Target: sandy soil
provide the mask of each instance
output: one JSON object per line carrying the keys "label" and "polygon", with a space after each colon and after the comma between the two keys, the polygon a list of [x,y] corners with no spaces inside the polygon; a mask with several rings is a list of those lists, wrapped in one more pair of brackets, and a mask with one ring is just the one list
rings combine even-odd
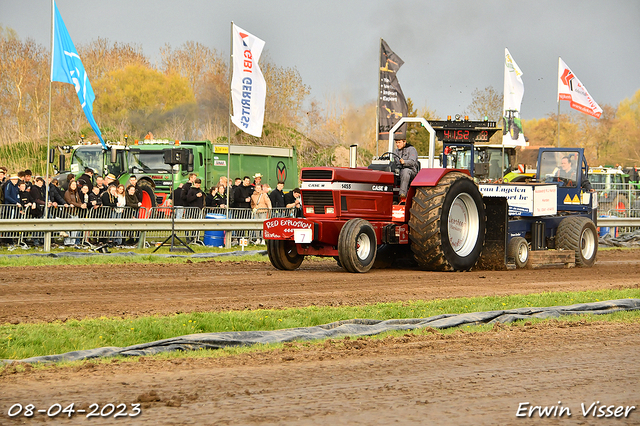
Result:
{"label": "sandy soil", "polygon": [[[165,362],[142,357],[138,362],[85,363],[80,367],[20,371],[11,365],[0,372],[0,424],[40,423],[86,424],[86,413],[75,413],[71,419],[49,418],[45,413],[9,418],[7,414],[14,404],[33,404],[44,411],[57,403],[91,411],[91,405],[124,404],[126,415],[134,412],[132,404],[140,404],[141,414],[134,418],[92,418],[94,424],[207,424],[532,424],[600,424],[606,420],[582,414],[581,404],[614,405],[628,411],[615,424],[640,424],[640,407],[640,393],[639,346],[640,324],[568,323],[553,321],[544,324],[496,327],[492,333],[470,334],[460,331],[447,337],[433,330],[379,341],[347,339],[330,341],[322,345],[292,344],[276,352],[256,353],[222,359],[181,359]],[[376,270],[364,275],[347,274],[327,262],[306,262],[299,271],[284,273],[260,263],[163,265],[127,267],[68,267],[21,269],[3,269],[0,278],[0,322],[29,322],[73,318],[288,306],[357,304],[387,301],[640,286],[640,251],[602,251],[595,268],[586,269],[453,273],[433,273],[414,270]],[[516,417],[520,403],[533,406],[570,408],[571,417],[538,419]]]}

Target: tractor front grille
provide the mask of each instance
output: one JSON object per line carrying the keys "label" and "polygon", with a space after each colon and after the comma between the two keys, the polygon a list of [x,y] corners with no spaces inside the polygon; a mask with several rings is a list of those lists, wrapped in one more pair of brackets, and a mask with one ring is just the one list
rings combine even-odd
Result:
{"label": "tractor front grille", "polygon": [[301,180],[332,180],[333,174],[333,170],[327,170],[305,169],[307,170],[302,170],[301,175]]}
{"label": "tractor front grille", "polygon": [[325,207],[334,207],[333,191],[324,191],[306,190],[302,190],[301,193],[302,198],[302,202],[304,206],[313,206],[315,214],[325,214]]}

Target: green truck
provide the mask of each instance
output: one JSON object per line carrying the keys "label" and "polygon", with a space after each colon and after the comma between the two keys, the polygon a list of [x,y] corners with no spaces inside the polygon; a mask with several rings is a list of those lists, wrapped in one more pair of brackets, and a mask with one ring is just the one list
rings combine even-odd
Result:
{"label": "green truck", "polygon": [[[105,176],[111,172],[125,186],[131,175],[135,175],[139,181],[154,182],[158,204],[162,203],[170,193],[172,181],[171,166],[164,163],[164,150],[178,148],[190,150],[188,166],[175,166],[174,187],[187,182],[189,173],[196,173],[203,182],[203,190],[207,191],[218,182],[220,177],[229,174],[232,180],[237,177],[252,176],[259,172],[263,177],[262,181],[274,188],[279,180],[285,182],[285,190],[291,190],[298,185],[297,153],[294,147],[289,148],[260,146],[215,144],[208,140],[196,141],[143,140],[129,146],[114,144],[108,145],[108,150],[104,150],[100,144],[84,144],[60,147],[64,152],[72,153],[69,171],[58,172],[58,177],[71,173],[80,176],[87,167],[94,169],[96,176]],[[63,156],[61,156],[59,170],[65,170]],[[66,179],[59,179],[62,185],[66,185]],[[230,171],[227,165],[230,160]]]}

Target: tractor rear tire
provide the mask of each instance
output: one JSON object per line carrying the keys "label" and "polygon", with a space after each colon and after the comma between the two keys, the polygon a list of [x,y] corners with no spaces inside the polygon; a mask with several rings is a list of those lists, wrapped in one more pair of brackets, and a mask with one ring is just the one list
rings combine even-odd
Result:
{"label": "tractor rear tire", "polygon": [[595,225],[589,218],[580,216],[569,216],[561,221],[558,227],[556,235],[556,248],[575,251],[575,263],[577,267],[591,267],[595,263],[598,246],[598,234]]}
{"label": "tractor rear tire", "polygon": [[343,268],[349,272],[356,273],[361,273],[369,271],[375,262],[377,251],[377,244],[375,232],[371,224],[367,221],[363,219],[350,219],[342,228],[339,235],[338,244],[339,261]]}
{"label": "tractor rear tire", "polygon": [[267,251],[269,259],[275,268],[281,270],[294,270],[298,268],[304,259],[304,255],[297,254],[296,244],[292,241],[286,240],[266,240],[267,244]]}
{"label": "tractor rear tire", "polygon": [[527,242],[525,238],[521,237],[513,237],[509,243],[507,251],[507,256],[514,259],[515,264],[517,268],[526,268],[528,263],[529,257],[529,247]]}
{"label": "tractor rear tire", "polygon": [[471,269],[478,261],[484,245],[486,224],[485,207],[477,186],[468,175],[458,172],[450,172],[442,178],[435,187],[416,187],[416,192],[412,200],[411,215],[409,222],[411,247],[418,265],[424,270],[445,271],[466,271]]}

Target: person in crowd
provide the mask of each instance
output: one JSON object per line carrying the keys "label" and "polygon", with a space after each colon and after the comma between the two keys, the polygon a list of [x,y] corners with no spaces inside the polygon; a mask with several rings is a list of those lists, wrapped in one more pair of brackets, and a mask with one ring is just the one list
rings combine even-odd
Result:
{"label": "person in crowd", "polygon": [[[139,200],[136,194],[136,186],[129,184],[125,191],[125,206],[133,209],[134,215],[129,217],[137,217],[138,211],[142,204]],[[129,235],[129,236],[125,244],[135,244],[136,241],[133,235]]]}
{"label": "person in crowd", "polygon": [[251,181],[249,176],[245,176],[243,180],[241,185],[235,188],[234,193],[234,198],[235,208],[244,208],[248,209],[251,208],[251,196],[254,191],[251,185]]}
{"label": "person in crowd", "polygon": [[96,183],[95,188],[96,186],[99,190],[98,192],[100,197],[104,191],[105,193],[107,187],[105,183],[104,178],[101,176],[96,176]]}
{"label": "person in crowd", "polygon": [[[45,206],[47,204],[45,201],[45,196],[44,179],[39,176],[35,179],[30,191],[29,191],[32,199],[36,206],[36,210],[31,213],[35,217],[42,217],[44,212]],[[48,204],[51,206],[51,203]]]}
{"label": "person in crowd", "polygon": [[213,208],[213,207],[217,207],[214,201],[218,191],[218,186],[212,186],[209,191],[205,198],[205,206]]}
{"label": "person in crowd", "polygon": [[[112,185],[116,187],[115,197],[116,195],[116,207],[113,217],[116,218],[121,218],[123,214],[123,209],[126,205],[125,188],[123,184]],[[118,245],[122,245],[122,233],[118,230],[114,236],[114,243]]]}
{"label": "person in crowd", "polygon": [[89,200],[90,189],[88,185],[84,185],[80,187],[78,191],[80,195],[81,200],[84,205],[86,205],[85,209],[90,209],[90,205]]}
{"label": "person in crowd", "polygon": [[182,187],[181,194],[180,192],[181,200],[181,205],[184,206],[189,206],[189,201],[188,203],[187,197],[189,196],[189,192],[195,181],[198,175],[194,173],[190,173],[188,176],[188,180]]}
{"label": "person in crowd", "polygon": [[75,175],[70,173],[66,177],[66,185],[61,187],[62,190],[66,191],[69,187],[69,185],[72,180],[76,180],[75,177]]}
{"label": "person in crowd", "polygon": [[[263,193],[261,184],[256,184],[254,188],[254,192],[251,197],[251,206],[255,214],[254,217],[257,219],[267,219],[269,216],[269,211],[272,207],[271,201],[267,194]],[[264,240],[262,238],[262,231],[258,231],[253,233],[254,238],[256,238],[256,244],[264,244]]]}
{"label": "person in crowd", "polygon": [[277,182],[276,189],[272,190],[269,196],[273,208],[282,208],[286,207],[285,199],[285,195],[283,191],[284,187],[284,182]]}
{"label": "person in crowd", "polygon": [[104,207],[109,207],[115,209],[118,205],[117,186],[113,185],[108,185],[107,189],[101,196],[101,202]]}
{"label": "person in crowd", "polygon": [[129,184],[126,189],[125,194],[126,207],[129,207],[137,210],[141,207],[142,203],[141,202],[138,198],[136,194],[136,189],[134,185]]}
{"label": "person in crowd", "polygon": [[24,171],[19,171],[17,174],[18,177],[21,182],[24,181],[25,181],[24,176]]}
{"label": "person in crowd", "polygon": [[216,187],[219,187],[219,185],[223,185],[223,186],[227,187],[228,184],[228,180],[226,176],[221,176],[219,179],[218,185],[216,185]]}
{"label": "person in crowd", "polygon": [[242,185],[242,179],[238,178],[235,178],[233,184],[228,188],[229,192],[229,198],[230,206],[233,207],[235,206],[235,199],[234,201],[235,193],[235,189],[240,186]]}
{"label": "person in crowd", "polygon": [[0,166],[0,179],[1,177],[0,184],[0,204],[4,204],[5,203],[4,198],[4,194],[6,186],[7,185],[9,181],[6,168],[2,166],[1,168]]}
{"label": "person in crowd", "polygon": [[201,179],[196,178],[193,183],[191,187],[187,196],[187,202],[189,207],[197,207],[201,209],[205,206],[204,205],[205,195],[201,189]]}
{"label": "person in crowd", "polygon": [[262,184],[255,184],[254,192],[251,197],[251,208],[258,210],[266,210],[272,208],[272,204],[267,194],[262,191]]}
{"label": "person in crowd", "polygon": [[58,179],[49,177],[48,180],[50,181],[49,186],[49,201],[52,207],[58,207],[60,206],[69,207],[64,198],[64,194],[61,192]]}
{"label": "person in crowd", "polygon": [[135,190],[135,194],[138,199],[139,202],[142,202],[142,191],[138,185],[138,181],[136,176],[135,175],[131,175],[129,179],[129,183],[127,187],[127,191],[125,192],[128,192],[128,188],[129,186],[133,186]]}
{"label": "person in crowd", "polygon": [[26,186],[28,192],[33,184],[32,179],[33,172],[30,169],[26,169],[23,173],[23,181],[24,179]]}
{"label": "person in crowd", "polygon": [[183,206],[182,203],[182,192],[184,184],[182,184],[182,183],[178,185],[178,187],[174,189],[173,194],[173,203],[174,207],[179,207]]}
{"label": "person in crowd", "polygon": [[94,172],[92,168],[87,167],[84,171],[84,174],[79,177],[81,178],[78,178],[78,185],[83,187],[86,186],[88,187],[88,191],[87,194],[92,191],[93,186],[93,178]]}
{"label": "person in crowd", "polygon": [[92,188],[92,191],[88,194],[89,196],[89,201],[88,206],[89,204],[90,208],[96,209],[101,206],[102,206],[102,202],[100,190],[97,184]]}
{"label": "person in crowd", "polygon": [[119,183],[116,179],[116,178],[114,174],[109,173],[104,179],[104,185],[108,187],[109,186],[116,186],[116,189]]}
{"label": "person in crowd", "polygon": [[25,209],[25,213],[30,215],[36,215],[35,211],[32,214],[31,210],[35,210],[37,206],[32,197],[30,193],[26,188],[26,182],[21,180],[18,184],[18,194],[21,206]]}
{"label": "person in crowd", "polygon": [[[107,217],[113,218],[117,218],[119,217],[116,211],[118,199],[117,194],[117,185],[107,185],[106,191],[102,193],[101,197],[101,202],[103,207],[109,207],[110,211]],[[106,243],[110,245],[116,244],[117,245],[121,245],[121,233],[118,231],[110,231],[106,234],[108,237]]]}
{"label": "person in crowd", "polygon": [[[83,204],[81,194],[78,188],[77,182],[73,179],[69,179],[69,186],[64,195],[64,199],[67,204],[76,208],[76,211],[72,212],[71,215],[72,218],[79,218],[82,209],[86,209],[86,204]],[[78,231],[72,231],[69,236],[65,237],[64,244],[67,245],[73,245],[78,243],[80,234]]]}
{"label": "person in crowd", "polygon": [[260,173],[256,173],[253,177],[253,182],[251,186],[255,187],[257,185],[262,185],[262,174]]}
{"label": "person in crowd", "polygon": [[286,194],[285,193],[285,198],[286,208],[295,208],[295,217],[303,217],[303,214],[301,204],[301,193],[299,188],[295,188],[294,190]]}
{"label": "person in crowd", "polygon": [[64,197],[66,204],[76,207],[80,209],[84,209],[88,206],[82,202],[82,197],[78,189],[77,183],[74,179],[69,182],[69,187],[65,193]]}
{"label": "person in crowd", "polygon": [[217,206],[215,207],[226,208],[227,204],[227,201],[226,186],[222,184],[218,184],[217,192],[215,196],[214,202]]}
{"label": "person in crowd", "polygon": [[18,184],[20,180],[17,175],[12,175],[9,179],[4,191],[4,204],[18,205],[20,204],[19,191]]}
{"label": "person in crowd", "polygon": [[117,207],[121,208],[126,206],[125,187],[124,185],[120,184],[118,184],[116,194],[118,198],[117,203]]}

